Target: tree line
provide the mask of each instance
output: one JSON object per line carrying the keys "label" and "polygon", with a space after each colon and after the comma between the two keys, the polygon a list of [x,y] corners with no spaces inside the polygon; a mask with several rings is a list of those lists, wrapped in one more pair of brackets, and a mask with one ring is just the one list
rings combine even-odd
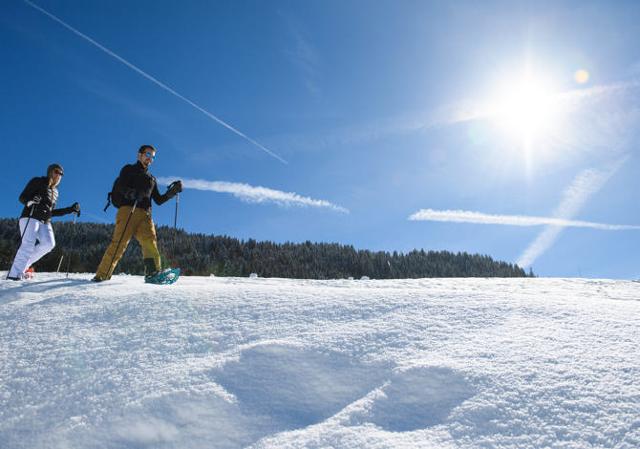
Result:
{"label": "tree line", "polygon": [[[231,237],[190,233],[161,225],[157,230],[159,248],[164,259],[162,265],[178,267],[187,275],[246,276],[254,272],[262,277],[313,279],[338,279],[352,277],[358,279],[364,276],[374,279],[416,278],[431,277],[519,277],[534,276],[514,264],[494,260],[486,255],[437,251],[414,250],[407,253],[361,250],[356,250],[353,246],[334,243],[276,243],[268,241],[242,240]],[[95,271],[113,234],[113,224],[58,222],[54,224],[57,247],[35,265],[36,271],[65,271],[91,273]],[[16,219],[0,219],[0,269],[8,269],[17,250],[20,238]],[[115,273],[142,274],[144,270],[140,249],[134,238],[117,268]]]}

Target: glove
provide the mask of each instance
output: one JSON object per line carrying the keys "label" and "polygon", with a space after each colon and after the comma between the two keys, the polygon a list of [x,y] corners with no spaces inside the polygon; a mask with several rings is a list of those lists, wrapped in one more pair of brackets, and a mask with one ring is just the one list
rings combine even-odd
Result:
{"label": "glove", "polygon": [[42,200],[41,196],[37,195],[36,195],[28,202],[26,203],[27,207],[31,207],[31,206],[40,204],[40,203]]}
{"label": "glove", "polygon": [[177,194],[181,192],[182,192],[182,184],[181,180],[177,180],[179,181],[175,181],[169,185],[167,191],[166,195],[169,199],[173,197]]}
{"label": "glove", "polygon": [[76,202],[72,204],[69,209],[70,209],[70,213],[76,213],[79,218],[81,214],[81,211],[80,206],[78,202]]}

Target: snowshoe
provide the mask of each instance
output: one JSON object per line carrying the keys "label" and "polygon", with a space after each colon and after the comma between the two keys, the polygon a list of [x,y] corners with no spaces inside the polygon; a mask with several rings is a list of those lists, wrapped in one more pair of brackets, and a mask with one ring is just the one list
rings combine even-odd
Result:
{"label": "snowshoe", "polygon": [[180,268],[167,268],[169,269],[162,270],[153,274],[145,276],[145,283],[157,284],[162,285],[166,285],[175,283],[178,279],[180,275]]}

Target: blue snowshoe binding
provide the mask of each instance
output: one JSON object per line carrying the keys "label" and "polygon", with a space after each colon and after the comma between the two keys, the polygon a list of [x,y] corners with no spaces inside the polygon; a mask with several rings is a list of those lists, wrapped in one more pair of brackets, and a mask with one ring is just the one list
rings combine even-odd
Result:
{"label": "blue snowshoe binding", "polygon": [[157,272],[150,275],[145,276],[145,283],[157,284],[162,285],[167,285],[175,283],[178,279],[180,275],[180,268],[168,268]]}

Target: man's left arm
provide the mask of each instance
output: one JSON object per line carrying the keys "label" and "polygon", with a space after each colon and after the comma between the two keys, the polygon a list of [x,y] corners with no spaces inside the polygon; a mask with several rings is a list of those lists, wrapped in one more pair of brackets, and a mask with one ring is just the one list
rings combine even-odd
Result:
{"label": "man's left arm", "polygon": [[157,186],[157,182],[154,177],[154,185],[151,196],[153,200],[156,204],[160,205],[166,202],[182,191],[182,184],[180,180],[174,182],[170,184],[165,194],[160,194]]}

